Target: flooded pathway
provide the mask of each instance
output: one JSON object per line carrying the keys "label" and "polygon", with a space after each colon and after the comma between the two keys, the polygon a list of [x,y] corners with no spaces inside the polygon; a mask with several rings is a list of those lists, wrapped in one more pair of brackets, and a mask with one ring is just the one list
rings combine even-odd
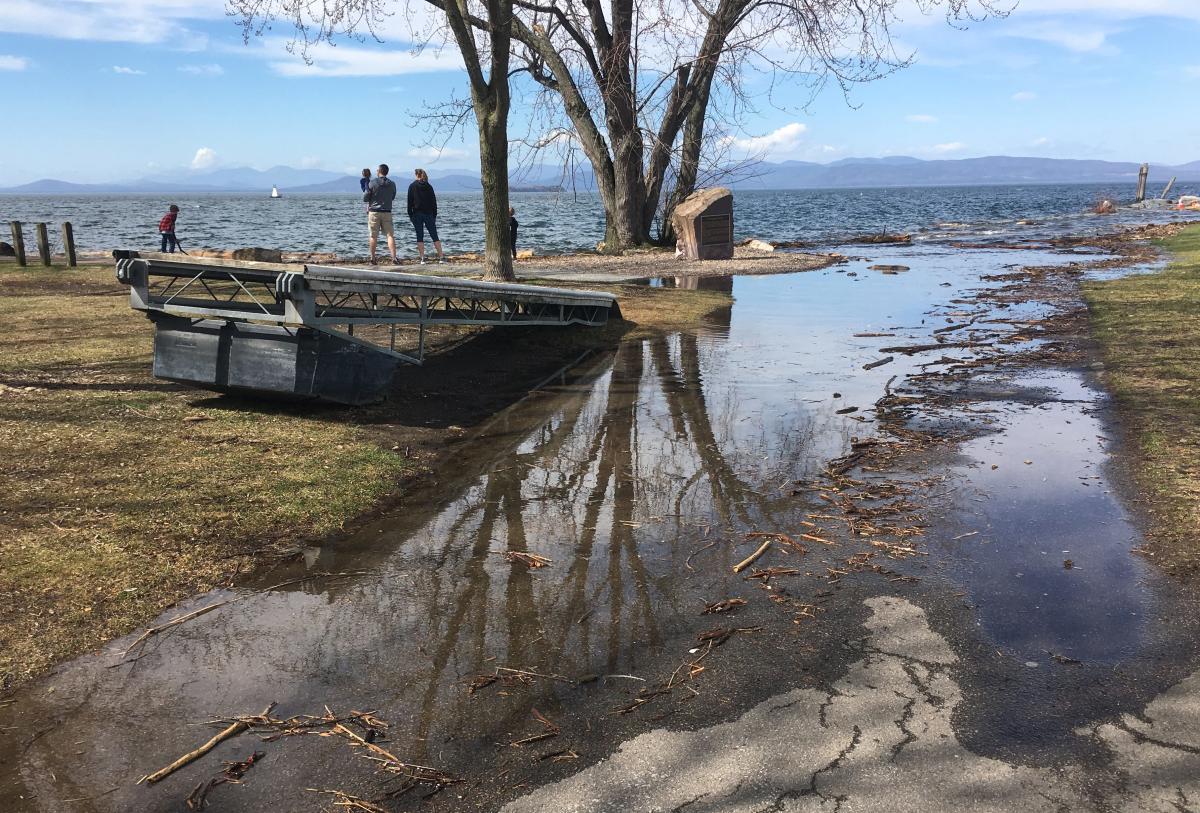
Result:
{"label": "flooded pathway", "polygon": [[[937,809],[985,782],[1002,810],[1040,799],[1082,808],[1125,785],[1095,786],[1117,758],[1139,761],[1137,735],[1115,724],[1187,678],[1197,666],[1195,607],[1136,555],[1138,528],[1113,485],[1108,459],[1114,440],[1104,398],[1083,368],[981,374],[969,382],[971,406],[954,414],[970,438],[929,456],[902,476],[926,483],[925,529],[908,556],[885,558],[830,519],[830,496],[808,486],[837,458],[877,433],[876,401],[930,368],[926,354],[880,353],[882,346],[927,344],[957,318],[963,299],[1019,265],[1052,266],[1082,258],[1050,252],[927,247],[870,249],[871,260],[806,274],[704,282],[731,287],[736,301],[702,330],[622,343],[615,352],[592,356],[457,441],[452,464],[377,521],[255,585],[198,597],[160,619],[230,601],[127,652],[135,635],[66,665],[0,708],[0,810],[173,811],[226,761],[264,753],[240,784],[215,787],[208,799],[217,810],[322,810],[332,799],[309,790],[337,790],[375,800],[394,788],[385,809],[513,810],[694,809],[831,809],[869,783],[876,802],[886,801],[896,767],[877,754],[926,762],[910,783],[914,809]],[[210,720],[258,713],[272,702],[278,717],[370,710],[390,724],[382,741],[392,755],[464,779],[421,801],[431,789],[390,781],[341,736],[285,736],[266,743],[245,734],[152,787],[135,782],[211,736]],[[894,620],[937,655],[895,662],[870,654]],[[734,761],[720,755],[769,727],[775,756],[793,740],[810,741],[776,772],[750,750]],[[763,541],[753,533],[784,533],[808,550],[778,542],[747,571],[732,572]],[[599,802],[611,767],[646,780]],[[1031,302],[1006,308],[1008,319],[1031,319],[1046,310]],[[891,733],[852,759],[847,744],[865,749],[871,725]],[[942,784],[917,779],[973,766]],[[938,802],[922,805],[921,786],[939,788]],[[1071,787],[1052,792],[1059,769],[1070,774]],[[896,275],[869,269],[876,264],[908,266]]]}

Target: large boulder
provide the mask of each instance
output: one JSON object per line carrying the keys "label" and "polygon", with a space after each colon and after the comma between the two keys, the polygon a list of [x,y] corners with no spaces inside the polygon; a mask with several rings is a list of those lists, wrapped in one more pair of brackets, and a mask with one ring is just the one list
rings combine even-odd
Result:
{"label": "large boulder", "polygon": [[731,259],[733,255],[733,195],[728,188],[714,187],[696,191],[677,206],[672,214],[671,221],[678,238],[678,255],[689,260]]}
{"label": "large boulder", "polygon": [[15,250],[12,245],[6,242],[0,241],[0,256],[9,256],[7,257],[15,256]]}
{"label": "large boulder", "polygon": [[243,248],[232,251],[232,259],[240,261],[250,261],[276,263],[282,263],[282,254],[280,250],[261,248]]}

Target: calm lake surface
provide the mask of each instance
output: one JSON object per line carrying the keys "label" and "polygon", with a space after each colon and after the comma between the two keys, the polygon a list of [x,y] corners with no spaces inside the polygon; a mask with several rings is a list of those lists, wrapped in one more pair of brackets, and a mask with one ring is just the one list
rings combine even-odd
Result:
{"label": "calm lake surface", "polygon": [[[768,191],[735,191],[735,234],[738,239],[801,240],[831,246],[851,235],[885,230],[911,232],[922,241],[1036,238],[1110,230],[1117,226],[1172,219],[1174,213],[1123,210],[1115,216],[1094,216],[1087,211],[1106,195],[1125,202],[1134,199],[1134,185],[1105,184]],[[256,246],[354,256],[366,253],[366,217],[355,195],[298,195],[272,200],[263,195],[188,194],[169,199],[159,195],[88,196],[0,195],[0,221],[73,223],[80,250],[143,249],[158,248],[157,223],[171,201],[181,206],[178,233],[185,247],[232,248]],[[513,202],[520,225],[520,247],[543,253],[561,253],[593,248],[604,235],[604,214],[597,195],[564,193],[514,193]],[[439,230],[449,252],[480,251],[483,244],[481,196],[473,193],[443,193],[439,198]],[[397,221],[402,247],[414,241],[402,216]],[[1197,193],[1200,185],[1183,184],[1177,194]],[[52,240],[59,240],[57,225],[51,227]]]}

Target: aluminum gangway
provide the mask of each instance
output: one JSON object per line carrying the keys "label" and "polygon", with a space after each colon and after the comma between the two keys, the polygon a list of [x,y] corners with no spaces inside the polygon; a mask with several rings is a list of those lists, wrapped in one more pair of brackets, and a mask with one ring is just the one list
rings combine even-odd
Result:
{"label": "aluminum gangway", "polygon": [[[356,404],[378,400],[385,392],[399,363],[421,364],[424,358],[426,326],[438,324],[478,326],[599,326],[620,315],[616,297],[608,293],[354,268],[235,261],[115,250],[117,280],[129,286],[131,307],[145,313],[155,323],[154,376],[213,390],[263,392]],[[397,351],[398,330],[416,328],[416,351]]]}

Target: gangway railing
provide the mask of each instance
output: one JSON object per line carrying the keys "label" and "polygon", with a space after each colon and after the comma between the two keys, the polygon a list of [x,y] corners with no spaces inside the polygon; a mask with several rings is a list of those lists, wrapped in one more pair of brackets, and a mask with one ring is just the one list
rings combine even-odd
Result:
{"label": "gangway railing", "polygon": [[[244,262],[115,251],[117,280],[129,286],[131,307],[146,313],[156,324],[154,371],[156,376],[215,389],[243,389],[292,394],[350,403],[376,400],[386,387],[397,363],[423,363],[426,326],[437,324],[487,326],[577,325],[600,326],[620,314],[616,297],[610,293],[331,266]],[[397,330],[416,326],[418,336],[415,354],[396,350]],[[385,332],[361,329],[368,326],[384,326]]]}

